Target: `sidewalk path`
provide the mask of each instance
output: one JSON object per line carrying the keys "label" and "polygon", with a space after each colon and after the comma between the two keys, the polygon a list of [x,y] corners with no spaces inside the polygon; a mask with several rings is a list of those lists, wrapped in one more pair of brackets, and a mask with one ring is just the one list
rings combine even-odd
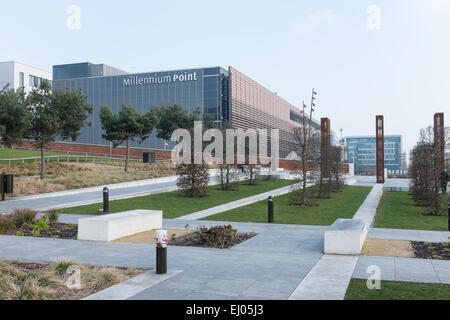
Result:
{"label": "sidewalk path", "polygon": [[220,213],[226,211],[245,206],[259,201],[266,200],[270,196],[278,196],[286,194],[290,192],[295,185],[296,184],[284,187],[274,190],[263,193],[249,197],[231,202],[211,208],[197,212],[177,218],[181,220],[197,220]]}
{"label": "sidewalk path", "polygon": [[358,259],[357,256],[324,255],[309,273],[299,286],[296,289],[289,298],[289,300],[343,300],[345,296],[346,292]]}
{"label": "sidewalk path", "polygon": [[[103,196],[102,191],[105,186],[94,187],[72,190],[28,196],[14,198],[0,203],[0,213],[6,213],[11,211],[16,208],[28,208],[39,211],[47,211],[53,209],[59,209],[76,206],[85,205],[102,202]],[[107,185],[110,190],[110,200],[115,200],[124,199],[147,195],[173,191],[177,190],[176,183],[177,176],[166,177],[108,185]],[[214,174],[215,170],[211,170],[210,185],[218,184]]]}
{"label": "sidewalk path", "polygon": [[[168,247],[168,270],[182,270],[182,272],[133,296],[132,299],[198,299],[202,300],[229,299],[287,299],[322,255],[324,227],[312,226],[256,224],[248,223],[231,223],[241,232],[257,232],[257,236],[241,244],[227,250],[189,247]],[[42,261],[57,261],[66,257],[85,264],[145,268],[155,268],[155,245],[119,243],[104,243],[84,241],[6,236],[0,236],[0,258],[13,260]],[[164,228],[182,228],[189,223],[192,229],[202,225],[211,226],[224,224],[223,222],[182,220],[164,220]]]}
{"label": "sidewalk path", "polygon": [[367,268],[370,266],[378,266],[381,271],[381,280],[394,281],[419,282],[422,283],[433,283],[450,284],[450,261],[446,260],[431,260],[411,258],[377,257],[373,256],[361,256],[353,274],[353,278],[366,279],[373,274],[371,273],[367,273]]}
{"label": "sidewalk path", "polygon": [[437,243],[442,242],[450,242],[450,231],[435,231],[417,230],[391,229],[375,228],[371,228],[368,234],[368,238],[388,239],[395,240],[403,240],[423,242],[433,242]]}

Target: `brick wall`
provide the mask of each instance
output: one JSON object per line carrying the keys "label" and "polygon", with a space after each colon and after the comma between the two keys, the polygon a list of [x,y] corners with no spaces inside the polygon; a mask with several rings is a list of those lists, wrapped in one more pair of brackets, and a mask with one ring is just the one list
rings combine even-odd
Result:
{"label": "brick wall", "polygon": [[[71,143],[61,143],[56,142],[48,144],[48,148],[50,151],[61,152],[68,152],[72,154],[86,154],[93,156],[120,157],[124,157],[126,154],[126,148],[123,147],[111,148],[111,154],[109,146],[102,146],[90,145]],[[163,159],[171,159],[171,155],[170,151],[166,151],[145,149],[136,149],[130,148],[130,157],[137,159],[142,159],[144,152],[156,152],[156,159],[162,160]],[[25,141],[21,147],[22,148],[32,149],[34,147],[31,142]]]}

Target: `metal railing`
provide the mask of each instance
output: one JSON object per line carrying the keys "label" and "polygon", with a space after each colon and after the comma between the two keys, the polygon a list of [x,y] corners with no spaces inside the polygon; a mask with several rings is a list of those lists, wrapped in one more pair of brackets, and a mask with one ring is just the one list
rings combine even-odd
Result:
{"label": "metal railing", "polygon": [[[93,162],[91,163],[100,162],[115,162],[119,161],[122,162],[126,160],[124,158],[110,157],[93,156],[83,155],[52,155],[50,156],[45,156],[44,161],[48,163],[53,161],[54,162]],[[8,166],[11,166],[12,163],[41,162],[41,157],[26,157],[24,158],[16,158],[0,159],[0,164],[4,163],[8,163]],[[129,161],[132,162],[142,162],[142,159],[136,159],[130,158]]]}

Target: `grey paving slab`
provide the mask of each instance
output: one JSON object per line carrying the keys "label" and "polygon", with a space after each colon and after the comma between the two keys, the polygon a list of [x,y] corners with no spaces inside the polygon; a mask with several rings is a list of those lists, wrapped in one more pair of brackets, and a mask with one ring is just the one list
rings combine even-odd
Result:
{"label": "grey paving slab", "polygon": [[425,283],[443,283],[448,284],[450,279],[450,261],[409,258],[379,257],[375,257],[361,256],[353,274],[353,278],[366,279],[372,274],[367,272],[367,268],[370,266],[377,266],[380,268],[382,280],[398,281]]}
{"label": "grey paving slab", "polygon": [[344,182],[345,184],[355,186],[373,186],[377,183],[376,181],[376,177],[374,176],[353,176],[345,179]]}
{"label": "grey paving slab", "polygon": [[197,220],[201,219],[223,212],[255,203],[266,199],[270,196],[278,196],[286,194],[291,192],[292,188],[296,186],[300,186],[300,184],[293,185],[273,190],[256,195],[242,199],[241,199],[211,208],[177,218],[181,220]]}
{"label": "grey paving slab", "polygon": [[390,178],[385,182],[384,187],[384,191],[391,192],[407,192],[410,190],[411,184],[411,179],[396,179]]}
{"label": "grey paving slab", "polygon": [[343,300],[352,275],[358,260],[357,256],[324,255],[312,269],[300,284],[290,296],[288,300]]}
{"label": "grey paving slab", "polygon": [[[133,295],[128,299],[239,299],[239,297],[256,297],[260,299],[287,299],[292,292],[322,256],[321,251],[314,251],[310,248],[301,248],[305,243],[312,244],[318,248],[323,238],[325,227],[283,225],[236,223],[231,224],[241,232],[255,231],[259,234],[252,239],[227,250],[186,247],[168,247],[168,269],[173,270],[183,270],[183,272]],[[90,265],[105,265],[122,267],[155,268],[155,245],[119,243],[105,243],[84,241],[5,236],[0,236],[0,258],[13,260],[44,261],[71,260]],[[184,227],[187,222],[182,220],[163,220],[164,227]],[[194,221],[189,223],[192,229],[202,225],[215,225],[224,223],[207,221]]]}
{"label": "grey paving slab", "polygon": [[427,242],[446,242],[450,241],[450,232],[446,231],[436,231],[414,230],[390,229],[376,228],[372,228],[369,230],[368,237],[371,238],[385,239],[402,240],[416,241]]}
{"label": "grey paving slab", "polygon": [[177,270],[168,270],[167,274],[159,275],[154,271],[149,271],[120,283],[101,291],[87,297],[82,300],[124,300],[133,296],[148,288],[158,284],[176,275],[183,271]]}

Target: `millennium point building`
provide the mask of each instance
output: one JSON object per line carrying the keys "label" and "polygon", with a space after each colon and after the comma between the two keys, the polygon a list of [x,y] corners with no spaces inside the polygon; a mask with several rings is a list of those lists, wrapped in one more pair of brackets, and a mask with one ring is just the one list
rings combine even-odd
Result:
{"label": "millennium point building", "polygon": [[[350,163],[354,163],[356,174],[374,174],[376,170],[376,140],[375,136],[362,136],[358,137],[345,137],[345,151],[346,161]],[[402,159],[402,135],[392,135],[390,136],[385,136],[384,141],[385,151],[385,168],[391,172],[399,172],[405,169],[403,166],[404,159]]]}
{"label": "millennium point building", "polygon": [[[218,126],[225,122],[230,122],[233,128],[240,129],[280,129],[280,157],[284,158],[294,149],[293,140],[293,128],[300,125],[303,121],[301,112],[298,108],[230,66],[228,69],[217,67],[131,74],[103,64],[92,64],[87,62],[73,64],[59,65],[53,66],[53,85],[54,89],[67,87],[81,90],[88,98],[88,102],[94,106],[94,111],[89,120],[93,126],[83,128],[76,143],[103,146],[111,144],[102,138],[102,132],[99,115],[101,105],[109,105],[114,112],[118,112],[123,104],[132,105],[138,112],[146,113],[152,105],[157,107],[178,104],[191,113],[198,107],[203,112],[213,116]],[[141,144],[135,141],[132,147],[145,149],[164,150],[173,144],[157,138],[155,132],[149,138]],[[319,122],[313,119],[313,126],[320,128]]]}

